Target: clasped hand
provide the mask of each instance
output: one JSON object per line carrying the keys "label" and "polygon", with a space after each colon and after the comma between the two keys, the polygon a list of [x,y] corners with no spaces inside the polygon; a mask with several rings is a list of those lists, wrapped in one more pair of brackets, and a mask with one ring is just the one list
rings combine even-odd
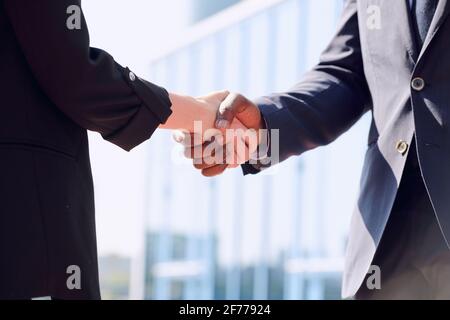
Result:
{"label": "clasped hand", "polygon": [[203,176],[210,177],[219,175],[229,168],[234,168],[249,161],[257,151],[259,145],[263,139],[262,134],[264,126],[260,112],[257,106],[242,95],[224,91],[213,93],[204,97],[194,98],[171,94],[173,115],[162,128],[175,129],[174,136],[175,141],[181,144],[184,149],[184,154],[187,158],[192,159],[194,167],[202,172]]}

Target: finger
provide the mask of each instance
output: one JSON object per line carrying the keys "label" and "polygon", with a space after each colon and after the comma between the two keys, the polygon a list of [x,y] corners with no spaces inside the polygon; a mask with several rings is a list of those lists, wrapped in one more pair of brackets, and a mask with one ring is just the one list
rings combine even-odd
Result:
{"label": "finger", "polygon": [[227,150],[227,158],[225,163],[232,165],[239,165],[245,163],[249,160],[252,153],[254,149],[247,143],[254,139],[250,136],[245,134],[238,131],[234,132],[230,132],[233,130],[227,130],[227,142],[226,146]]}
{"label": "finger", "polygon": [[235,151],[235,162],[233,162],[239,166],[247,162],[250,158],[250,152],[248,147],[244,144],[241,145],[243,146],[238,147]]}
{"label": "finger", "polygon": [[229,169],[230,168],[236,168],[243,164],[247,162],[249,158],[248,154],[248,149],[244,148],[242,149],[244,150],[232,150],[230,154],[229,152],[225,163],[228,164]]}
{"label": "finger", "polygon": [[198,163],[194,163],[194,165],[195,169],[200,170],[202,170],[214,167],[222,164],[214,164]]}
{"label": "finger", "polygon": [[214,97],[221,102],[223,102],[227,97],[230,93],[228,90],[221,90],[223,91],[218,91],[214,93],[213,94]]}
{"label": "finger", "polygon": [[203,157],[204,151],[208,144],[209,143],[205,143],[205,144],[197,146],[186,146],[184,149],[184,157],[188,159],[202,159]]}
{"label": "finger", "polygon": [[227,158],[231,157],[227,154],[227,150],[225,146],[221,146],[221,148],[217,149],[214,150],[211,155],[204,155],[204,157],[200,159],[194,159],[193,164],[194,162],[194,167],[201,170],[204,169],[218,165],[227,164]]}
{"label": "finger", "polygon": [[193,159],[199,161],[201,161],[205,159],[209,159],[211,157],[216,157],[216,154],[220,155],[224,152],[222,151],[225,147],[222,135],[214,136],[210,140],[201,145],[191,146],[185,146],[184,151],[184,156],[189,159]]}
{"label": "finger", "polygon": [[202,170],[202,175],[206,177],[214,177],[220,175],[224,173],[228,166],[226,165],[220,165],[212,167]]}
{"label": "finger", "polygon": [[222,141],[223,139],[223,135],[221,131],[217,129],[213,128],[206,130],[203,134],[203,142],[216,141]]}
{"label": "finger", "polygon": [[197,99],[216,103],[220,103],[225,100],[225,98],[231,93],[227,90],[223,90],[219,91],[213,92],[205,96],[199,97]]}
{"label": "finger", "polygon": [[206,156],[206,152],[205,151],[211,146],[215,147],[216,142],[214,140],[212,141],[203,143],[202,145],[189,146],[185,146],[184,151],[184,156],[189,159],[201,160],[202,159]]}
{"label": "finger", "polygon": [[202,170],[203,169],[222,164],[227,164],[231,168],[235,168],[242,164],[246,163],[250,159],[251,153],[250,149],[243,139],[239,141],[233,141],[232,143],[225,145],[218,145],[212,142],[207,145],[206,144],[201,147],[190,148],[186,150],[186,157],[193,159],[194,166],[198,169]]}
{"label": "finger", "polygon": [[201,145],[204,143],[202,135],[197,133],[190,133],[186,131],[176,130],[178,131],[174,131],[173,135],[173,139],[178,143],[185,147],[188,147]]}
{"label": "finger", "polygon": [[184,131],[180,130],[174,130],[172,136],[175,142],[182,144],[186,139],[189,134],[190,136],[189,132]]}

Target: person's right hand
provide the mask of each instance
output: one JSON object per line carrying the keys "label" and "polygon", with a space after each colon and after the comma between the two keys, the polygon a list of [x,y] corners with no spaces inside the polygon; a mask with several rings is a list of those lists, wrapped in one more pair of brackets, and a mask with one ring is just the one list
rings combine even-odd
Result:
{"label": "person's right hand", "polygon": [[161,129],[182,130],[189,132],[193,132],[197,130],[203,131],[198,133],[202,133],[206,130],[214,128],[217,111],[220,105],[229,94],[229,91],[218,91],[205,96],[195,98],[188,96],[170,93],[170,99],[172,103],[172,114],[169,118],[166,123],[160,126]]}
{"label": "person's right hand", "polygon": [[221,130],[229,128],[235,119],[239,120],[246,128],[258,131],[266,128],[260,111],[256,104],[251,101],[241,94],[234,93],[230,93],[220,105],[217,115],[216,123],[216,127]]}
{"label": "person's right hand", "polygon": [[[233,168],[250,160],[250,155],[256,151],[258,146],[262,141],[261,130],[265,128],[265,124],[259,109],[255,104],[241,94],[232,93],[227,96],[220,105],[219,109],[217,113],[216,126],[219,129],[225,134],[226,130],[230,131],[236,128],[237,123],[254,133],[257,141],[249,141],[248,137],[251,136],[248,131],[244,141],[246,145],[245,150],[230,150],[228,138],[221,139],[226,142],[221,152],[224,157],[208,157],[207,148],[211,148],[212,141],[202,142],[202,144],[196,145],[194,140],[179,131],[175,137],[178,143],[182,143],[185,149],[185,155],[193,160],[195,168],[201,171],[204,176],[209,177],[220,175],[228,168]],[[231,153],[235,155],[232,162],[227,161],[226,155]],[[233,140],[235,148],[239,145],[237,138]]]}

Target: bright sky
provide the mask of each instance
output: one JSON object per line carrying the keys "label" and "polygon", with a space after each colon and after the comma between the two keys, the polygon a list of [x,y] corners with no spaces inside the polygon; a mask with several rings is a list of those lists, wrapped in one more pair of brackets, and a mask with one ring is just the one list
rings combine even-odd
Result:
{"label": "bright sky", "polygon": [[[188,0],[95,0],[83,1],[83,7],[90,30],[92,46],[104,49],[114,56],[117,61],[124,66],[128,66],[139,75],[145,78],[147,74],[150,60],[152,56],[168,44],[172,43],[173,39],[186,24],[186,19],[188,15]],[[96,199],[98,248],[100,256],[111,253],[130,256],[135,254],[138,249],[140,233],[143,227],[143,217],[139,216],[142,211],[144,182],[143,175],[146,164],[144,154],[145,144],[129,154],[104,141],[96,134],[90,134],[91,156],[94,176]]]}

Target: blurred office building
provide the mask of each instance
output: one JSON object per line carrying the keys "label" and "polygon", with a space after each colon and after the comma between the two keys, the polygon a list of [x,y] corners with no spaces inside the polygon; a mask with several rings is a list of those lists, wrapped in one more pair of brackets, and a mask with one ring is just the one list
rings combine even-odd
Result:
{"label": "blurred office building", "polygon": [[106,255],[99,258],[100,280],[102,296],[102,299],[109,300],[125,300],[129,298],[130,269],[130,258],[118,256],[119,255]]}
{"label": "blurred office building", "polygon": [[[174,147],[169,133],[157,132],[149,146],[148,159],[147,203],[142,233],[142,255],[134,260],[131,285],[131,297],[150,299],[340,299],[341,276],[349,222],[356,202],[369,122],[367,116],[333,145],[313,151],[297,158],[293,158],[261,176],[244,177],[239,169],[214,179],[204,179]],[[334,33],[343,2],[338,0],[246,0],[195,24],[175,47],[164,53],[151,63],[150,79],[174,91],[196,96],[224,88],[242,93],[252,98],[289,88],[299,80],[301,75],[315,64]]]}
{"label": "blurred office building", "polygon": [[214,1],[208,0],[191,0],[191,21],[194,23],[206,18],[228,7],[237,3],[242,0],[212,0]]}

